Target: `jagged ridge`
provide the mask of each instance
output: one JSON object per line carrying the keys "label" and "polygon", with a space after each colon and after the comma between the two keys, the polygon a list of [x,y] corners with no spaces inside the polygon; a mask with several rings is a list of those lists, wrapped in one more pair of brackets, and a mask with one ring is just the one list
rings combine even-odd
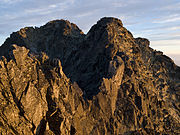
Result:
{"label": "jagged ridge", "polygon": [[156,51],[149,47],[149,40],[142,38],[134,38],[130,32],[125,28],[119,19],[105,17],[96,23],[86,35],[74,24],[64,20],[60,20],[52,21],[39,28],[25,28],[12,34],[0,48],[0,55],[3,56],[1,61],[0,76],[0,100],[2,100],[0,106],[0,127],[2,135],[10,133],[17,134],[43,134],[48,132],[52,134],[179,134],[179,128],[178,124],[180,120],[179,113],[180,67],[176,66],[172,60],[161,52]]}

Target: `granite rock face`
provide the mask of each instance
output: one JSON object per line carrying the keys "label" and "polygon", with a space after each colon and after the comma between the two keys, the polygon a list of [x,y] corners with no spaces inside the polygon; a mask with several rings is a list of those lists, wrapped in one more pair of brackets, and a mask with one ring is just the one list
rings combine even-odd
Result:
{"label": "granite rock face", "polygon": [[154,50],[149,47],[150,42],[146,39],[142,38],[134,38],[132,34],[125,28],[119,19],[108,17],[99,20],[90,30],[87,34],[84,34],[76,25],[64,20],[58,20],[52,21],[39,28],[27,27],[11,34],[10,36],[0,48],[0,54],[1,58],[0,63],[0,134],[10,134],[21,135],[25,134],[29,135],[33,134],[40,135],[60,135],[106,135],[115,134],[119,135],[150,134],[155,135],[159,134],[168,135],[180,134],[180,69],[169,57],[165,56],[162,52]]}

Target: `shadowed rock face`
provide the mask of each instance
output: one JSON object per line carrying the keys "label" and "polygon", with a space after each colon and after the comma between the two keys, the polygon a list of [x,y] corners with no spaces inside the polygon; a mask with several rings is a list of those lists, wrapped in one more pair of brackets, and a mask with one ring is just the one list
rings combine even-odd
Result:
{"label": "shadowed rock face", "polygon": [[149,40],[142,38],[133,38],[132,34],[125,28],[120,20],[115,18],[105,18],[98,21],[90,30],[86,35],[74,24],[64,20],[58,20],[52,21],[39,28],[34,28],[30,27],[24,28],[17,32],[12,33],[10,36],[0,48],[0,131],[1,134],[35,134],[39,135],[46,134],[94,135],[99,134],[121,134],[125,135],[134,134],[180,134],[180,129],[179,125],[180,119],[180,105],[179,101],[180,81],[180,67],[176,66],[172,60],[161,52],[156,51],[149,47]]}

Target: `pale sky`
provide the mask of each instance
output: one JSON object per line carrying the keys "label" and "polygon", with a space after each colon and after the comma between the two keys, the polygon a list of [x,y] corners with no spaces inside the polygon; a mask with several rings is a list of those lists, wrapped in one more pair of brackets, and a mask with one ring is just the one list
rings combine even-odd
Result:
{"label": "pale sky", "polygon": [[97,22],[101,18],[106,16],[109,17],[116,17],[122,20],[123,23],[126,28],[131,31],[134,37],[143,37],[149,39],[151,43],[151,47],[157,50],[163,51],[167,55],[171,57],[175,62],[176,64],[180,65],[180,0],[0,0],[0,45],[4,42],[7,37],[13,32],[18,30],[23,27],[30,26],[40,26],[46,23],[51,20],[60,19],[66,19],[78,25],[78,27],[84,31],[84,33],[87,33],[91,26]]}

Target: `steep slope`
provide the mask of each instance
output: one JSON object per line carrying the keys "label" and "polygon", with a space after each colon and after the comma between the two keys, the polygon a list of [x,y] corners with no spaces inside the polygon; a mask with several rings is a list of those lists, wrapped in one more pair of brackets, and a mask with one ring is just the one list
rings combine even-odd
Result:
{"label": "steep slope", "polygon": [[169,134],[180,134],[180,111],[180,92],[180,67],[176,66],[172,60],[161,52],[156,51],[149,47],[149,40],[142,38],[134,38],[132,34],[125,28],[120,20],[115,18],[104,18],[98,21],[90,30],[86,35],[74,24],[64,20],[60,20],[52,21],[39,28],[24,28],[17,32],[11,34],[11,35],[0,48],[0,55],[2,56],[0,64],[0,134],[42,134],[93,134]]}

